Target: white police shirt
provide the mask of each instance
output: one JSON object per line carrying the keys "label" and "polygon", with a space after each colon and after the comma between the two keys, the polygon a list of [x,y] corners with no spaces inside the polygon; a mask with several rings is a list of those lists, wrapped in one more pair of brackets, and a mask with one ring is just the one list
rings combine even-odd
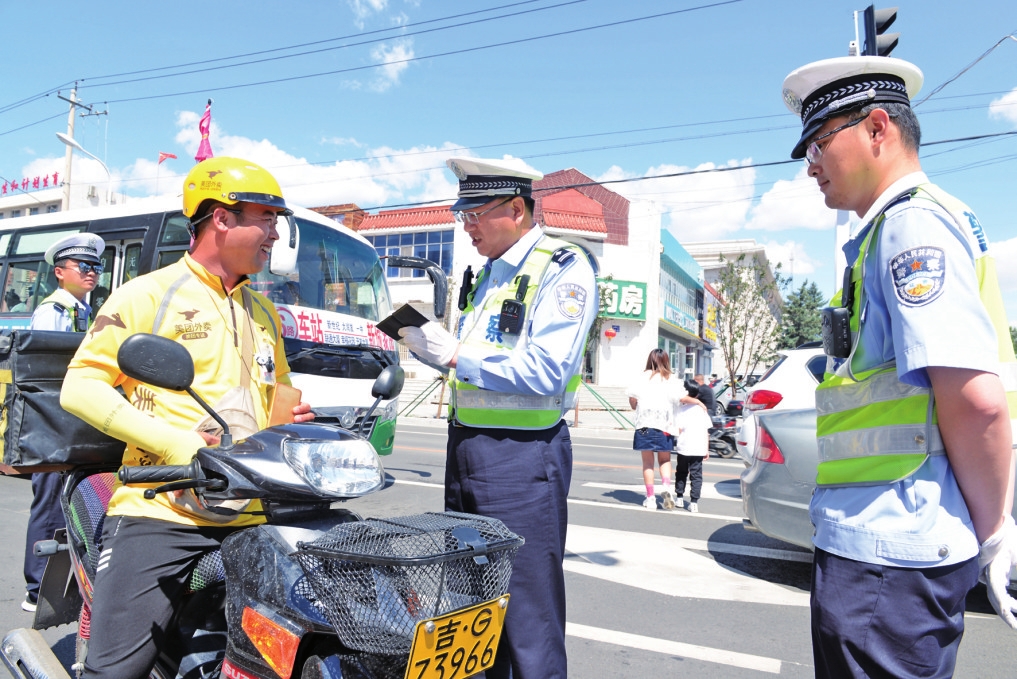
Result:
{"label": "white police shirt", "polygon": [[70,309],[77,305],[79,317],[86,318],[90,315],[91,309],[89,305],[82,301],[78,301],[71,293],[61,287],[51,296],[65,308],[61,309],[52,303],[40,304],[33,313],[30,323],[30,329],[69,332],[73,331],[73,319]]}
{"label": "white police shirt", "polygon": [[[956,367],[996,373],[998,369],[997,338],[990,318],[980,302],[973,250],[968,236],[943,208],[929,200],[913,199],[891,207],[882,226],[874,261],[878,264],[878,276],[868,269],[864,281],[865,306],[860,311],[865,323],[853,367],[856,373],[894,359],[899,380],[919,387],[931,387],[926,367]],[[816,530],[813,542],[819,548],[839,556],[873,564],[917,568],[943,566],[962,562],[978,555],[978,544],[966,505],[946,456],[931,456],[912,477],[890,485],[816,489],[809,511]],[[917,300],[898,293],[891,262],[903,252],[920,247],[937,256],[944,274],[940,288]],[[899,179],[882,194],[861,222],[867,225],[844,246],[847,262],[854,263],[872,220],[883,206],[910,188],[929,182],[921,171]]]}
{"label": "white police shirt", "polygon": [[[585,336],[598,310],[598,295],[594,272],[587,258],[579,254],[559,263],[551,262],[534,296],[528,324],[521,330],[525,340],[509,353],[485,354],[483,348],[460,344],[456,366],[456,377],[480,388],[498,392],[547,396],[562,393],[571,377],[581,370]],[[478,284],[473,297],[474,312],[459,321],[459,340],[464,328],[472,327],[475,314],[481,313],[485,300],[499,289],[512,285],[526,257],[542,236],[541,228],[534,226],[498,259],[489,261],[485,266],[488,270]],[[566,286],[578,286],[586,292],[583,308],[578,318],[568,316],[559,307],[555,291]]]}

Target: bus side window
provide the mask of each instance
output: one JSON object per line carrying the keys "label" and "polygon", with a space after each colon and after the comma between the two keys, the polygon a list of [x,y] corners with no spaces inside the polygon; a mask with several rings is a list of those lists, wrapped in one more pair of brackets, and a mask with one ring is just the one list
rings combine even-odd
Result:
{"label": "bus side window", "polygon": [[[29,313],[33,311],[41,300],[48,296],[56,286],[56,281],[51,266],[41,260],[10,263],[4,286],[3,311],[13,313]],[[39,285],[40,277],[43,282]]]}
{"label": "bus side window", "polygon": [[121,284],[133,279],[138,276],[140,272],[142,243],[133,243],[124,248],[124,266]]}

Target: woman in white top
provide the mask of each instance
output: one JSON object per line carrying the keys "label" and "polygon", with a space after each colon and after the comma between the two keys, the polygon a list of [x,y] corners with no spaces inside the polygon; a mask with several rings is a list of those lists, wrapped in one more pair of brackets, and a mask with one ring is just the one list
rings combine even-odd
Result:
{"label": "woman in white top", "polygon": [[658,463],[663,486],[662,503],[664,509],[675,509],[675,497],[671,487],[671,452],[674,446],[674,437],[670,432],[675,431],[673,417],[676,406],[686,394],[683,381],[672,376],[668,354],[660,349],[654,349],[649,353],[645,371],[640,380],[627,391],[630,405],[635,411],[635,431],[632,449],[641,451],[646,498],[642,506],[649,510],[657,510],[654,488],[654,456]]}

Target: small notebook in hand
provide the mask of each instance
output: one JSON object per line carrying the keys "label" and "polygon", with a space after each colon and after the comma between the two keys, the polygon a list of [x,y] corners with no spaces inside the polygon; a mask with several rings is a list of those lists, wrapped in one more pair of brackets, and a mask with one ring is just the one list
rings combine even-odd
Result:
{"label": "small notebook in hand", "polygon": [[430,320],[420,313],[407,303],[392,314],[378,323],[377,328],[396,341],[400,339],[398,331],[401,328],[410,326],[415,327],[421,327]]}

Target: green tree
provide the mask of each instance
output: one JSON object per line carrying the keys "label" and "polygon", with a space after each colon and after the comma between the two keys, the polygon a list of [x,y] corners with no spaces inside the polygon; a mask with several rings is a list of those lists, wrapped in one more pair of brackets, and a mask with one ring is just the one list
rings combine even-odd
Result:
{"label": "green tree", "polygon": [[1015,353],[1017,353],[1017,327],[1013,326],[1010,326],[1010,333],[1012,344],[1013,344]]}
{"label": "green tree", "polygon": [[816,283],[805,280],[797,291],[793,291],[786,297],[780,332],[779,348],[792,349],[806,342],[821,340],[821,317],[819,309],[824,305],[825,301]]}
{"label": "green tree", "polygon": [[732,262],[721,256],[726,265],[719,273],[717,285],[722,301],[718,311],[718,342],[723,352],[726,370],[733,389],[737,375],[747,373],[773,356],[780,336],[780,329],[777,317],[779,310],[772,308],[781,304],[781,290],[786,284],[778,264],[775,268],[773,277],[769,276],[766,266],[754,257],[750,259],[744,253]]}

